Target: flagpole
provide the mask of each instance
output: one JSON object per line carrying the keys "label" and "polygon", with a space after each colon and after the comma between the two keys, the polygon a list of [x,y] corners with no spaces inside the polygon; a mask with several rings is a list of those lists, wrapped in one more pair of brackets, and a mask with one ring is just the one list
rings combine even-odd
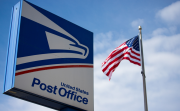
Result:
{"label": "flagpole", "polygon": [[146,78],[145,74],[144,61],[143,50],[142,37],[142,33],[141,32],[142,28],[143,27],[139,26],[139,30],[140,42],[141,56],[141,61],[142,65],[141,63],[142,68],[141,75],[142,73],[143,83],[144,99],[144,110],[147,111],[148,111],[147,98],[146,85],[146,83],[145,76]]}

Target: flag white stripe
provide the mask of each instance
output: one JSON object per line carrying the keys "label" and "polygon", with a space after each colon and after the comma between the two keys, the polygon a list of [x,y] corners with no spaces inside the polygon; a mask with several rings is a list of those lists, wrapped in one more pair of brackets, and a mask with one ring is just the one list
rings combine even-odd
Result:
{"label": "flag white stripe", "polygon": [[[132,56],[140,59],[140,56],[138,56],[131,52],[130,48],[127,48],[127,49],[118,54],[112,58],[107,61],[106,62],[106,63],[102,65],[102,69],[104,69],[108,64],[109,66],[109,63],[113,61],[115,59],[119,57],[126,52],[130,52],[130,53]],[[137,62],[135,61],[139,61],[137,60],[132,58],[131,60]]]}
{"label": "flag white stripe", "polygon": [[109,72],[110,68],[117,64],[121,61],[122,61],[122,57],[120,60],[116,61],[116,62],[111,64],[104,72],[104,74],[107,74]]}
{"label": "flag white stripe", "polygon": [[[139,60],[137,60],[130,57],[130,55],[129,54],[126,54],[121,58],[117,61],[116,62],[111,64],[110,66],[109,63],[115,59],[120,56],[118,56],[116,57],[116,55],[113,60],[108,61],[108,63],[107,63],[102,67],[102,71],[107,66],[109,67],[104,71],[105,74],[107,74],[112,66],[112,67],[118,63],[122,61],[123,57],[128,57],[131,60],[135,62],[139,63],[139,64],[142,63]],[[121,54],[122,55],[122,54]],[[109,65],[109,66],[108,65]]]}
{"label": "flag white stripe", "polygon": [[127,57],[131,59],[129,60],[135,61],[133,62],[141,63],[139,60],[131,58],[130,55],[129,54],[125,54],[124,57]]}
{"label": "flag white stripe", "polygon": [[123,45],[122,45],[111,52],[108,57],[105,61],[108,61],[110,57],[110,55],[111,55],[117,52],[125,47],[127,47],[127,45],[125,44]]}
{"label": "flag white stripe", "polygon": [[[126,51],[129,52],[130,52],[132,56],[137,58],[140,59],[140,56],[135,55],[131,50]],[[137,54],[141,54],[139,53],[141,52],[137,53]],[[132,50],[134,51],[133,48]]]}
{"label": "flag white stripe", "polygon": [[132,50],[136,53],[140,54],[140,51],[136,51],[136,50],[132,48]]}
{"label": "flag white stripe", "polygon": [[[103,64],[102,68],[104,69],[107,65],[115,59],[122,55],[123,53],[124,55],[124,51],[122,51],[122,52],[118,54],[112,58],[105,62],[107,63]],[[129,49],[129,48],[128,47],[128,49]]]}

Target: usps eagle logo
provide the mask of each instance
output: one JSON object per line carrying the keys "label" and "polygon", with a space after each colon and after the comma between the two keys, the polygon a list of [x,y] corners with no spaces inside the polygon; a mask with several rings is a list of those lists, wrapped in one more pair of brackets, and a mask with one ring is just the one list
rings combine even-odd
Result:
{"label": "usps eagle logo", "polygon": [[22,10],[21,15],[21,21],[19,39],[17,57],[16,66],[16,70],[20,70],[29,68],[34,67],[44,66],[56,64],[65,64],[63,65],[72,64],[80,65],[89,64],[93,64],[93,38],[92,40],[93,33],[74,24],[49,12],[45,11],[42,9],[32,4],[27,2],[23,2]]}

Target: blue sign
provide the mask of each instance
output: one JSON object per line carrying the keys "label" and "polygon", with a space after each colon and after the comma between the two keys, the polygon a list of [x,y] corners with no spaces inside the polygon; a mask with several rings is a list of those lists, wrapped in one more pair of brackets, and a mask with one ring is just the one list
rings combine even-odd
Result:
{"label": "blue sign", "polygon": [[[16,70],[19,70],[36,66],[48,65],[53,64],[57,64],[78,63],[82,63],[93,64],[93,33],[70,22],[53,14],[38,7],[32,4],[27,2],[26,4],[27,10],[31,10],[31,14],[26,13],[26,11],[22,11],[20,36],[19,37],[19,41],[17,59],[17,65]],[[51,56],[48,55],[53,54],[54,56],[49,57]]]}
{"label": "blue sign", "polygon": [[93,73],[93,33],[56,15],[41,8],[33,4],[26,1],[22,1],[13,7],[11,25],[9,37],[9,43],[5,76],[4,90],[4,94],[10,95],[19,98],[45,106],[50,107],[54,109],[62,109],[66,107],[81,110],[94,110],[94,96]]}

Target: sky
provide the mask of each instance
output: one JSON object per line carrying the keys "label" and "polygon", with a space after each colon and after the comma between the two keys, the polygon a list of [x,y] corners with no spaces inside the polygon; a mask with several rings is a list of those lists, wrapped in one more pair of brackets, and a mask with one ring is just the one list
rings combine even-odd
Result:
{"label": "sky", "polygon": [[[26,0],[32,3],[61,17],[82,27],[94,33],[94,111],[144,111],[143,85],[142,82],[141,67],[133,64],[126,60],[123,60],[113,74],[110,82],[108,77],[103,74],[101,70],[101,64],[108,56],[111,51],[127,40],[139,34],[138,26],[141,25],[142,29],[143,46],[146,78],[146,82],[148,105],[149,111],[179,111],[180,109],[180,59],[180,1],[176,0],[151,0],[147,1],[143,0]],[[0,109],[3,111],[37,111],[41,110],[46,111],[55,111],[52,109],[48,108],[32,103],[2,94],[3,91],[5,65],[6,55],[11,13],[12,7],[20,0],[0,0],[0,93]]]}

